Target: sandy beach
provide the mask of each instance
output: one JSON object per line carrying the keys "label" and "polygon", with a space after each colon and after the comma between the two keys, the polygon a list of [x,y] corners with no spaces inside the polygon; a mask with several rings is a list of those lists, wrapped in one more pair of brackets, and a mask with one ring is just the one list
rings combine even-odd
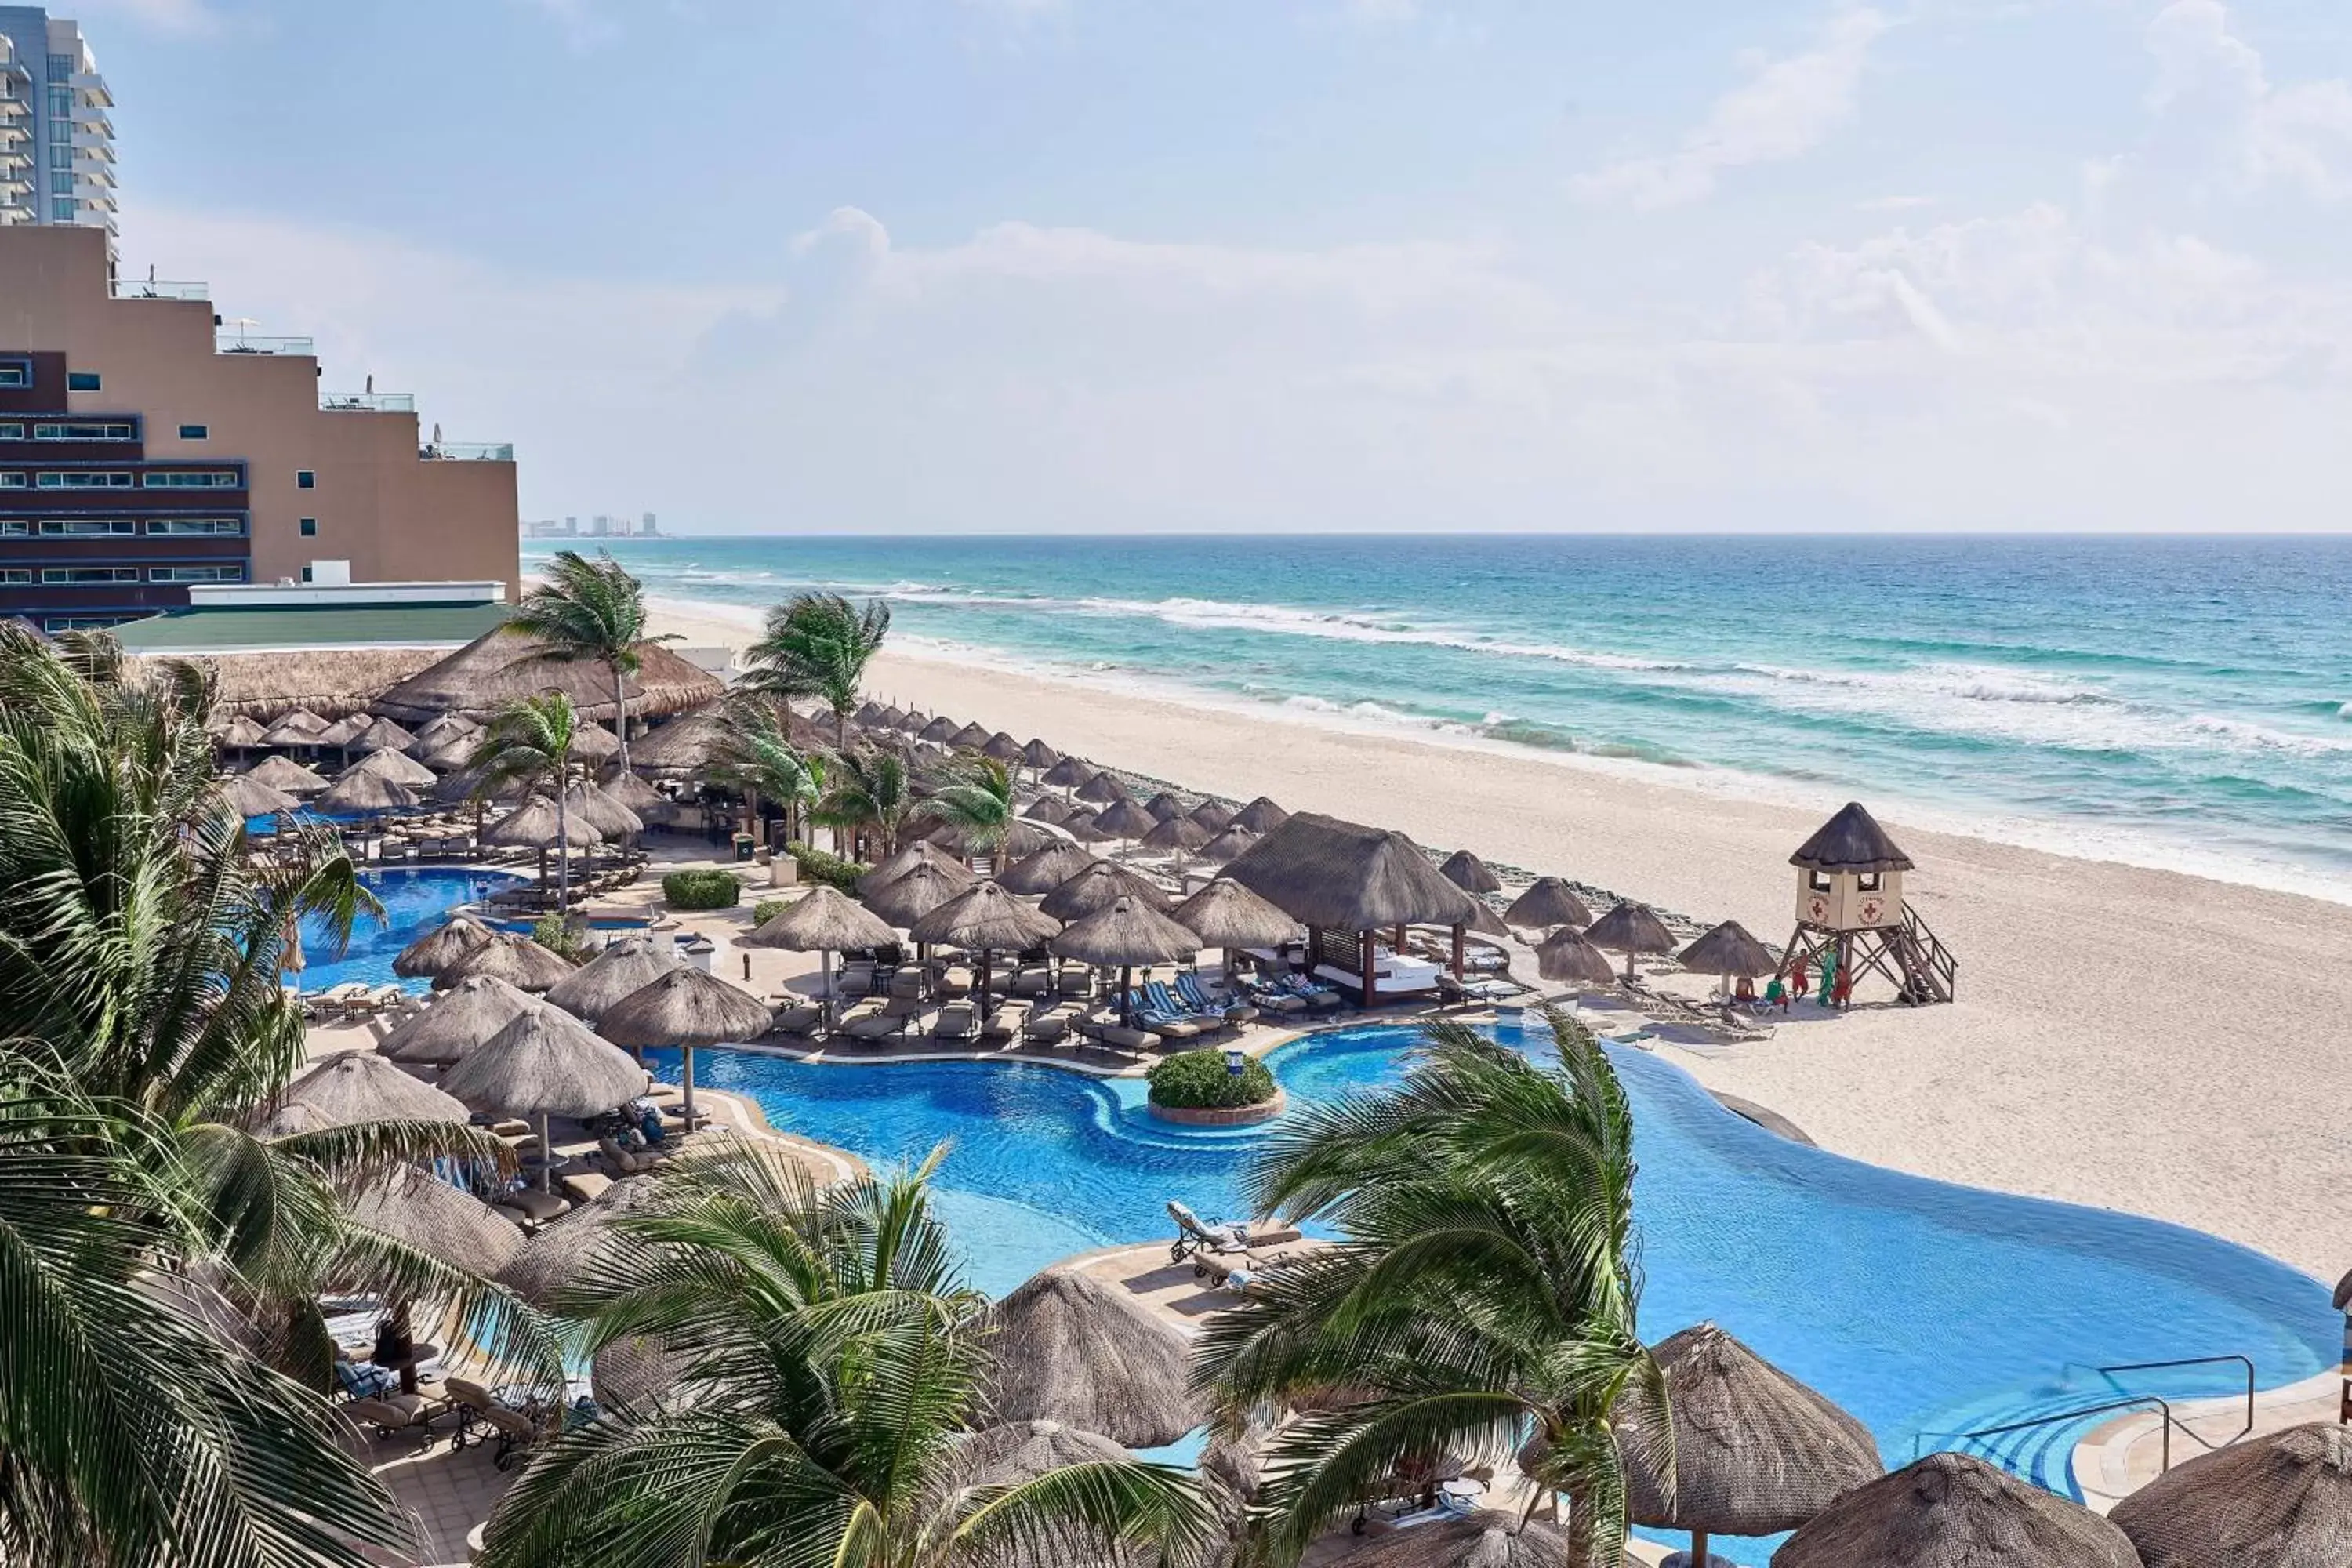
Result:
{"label": "sandy beach", "polygon": [[[2219,1234],[2270,1253],[2332,1283],[2352,1261],[2336,1204],[2352,1167],[2352,1144],[2333,1091],[2339,1057],[2352,1041],[2352,907],[2178,874],[2067,858],[1913,827],[1892,810],[1880,818],[1917,863],[1907,894],[1961,962],[1958,1004],[1914,1011],[1889,1007],[1791,1025],[1731,1059],[1665,1052],[1712,1088],[1752,1100],[1791,1120],[1827,1149],[1929,1176],[2144,1214]],[[1284,805],[1398,827],[1425,845],[1585,880],[1708,921],[1733,917],[1776,943],[1792,926],[1795,879],[1786,857],[1841,800],[1804,812],[1556,762],[1129,695],[890,649],[877,661],[868,688],[889,700],[1047,741],[1097,763],[1241,800],[1265,793]],[[746,624],[663,602],[655,626],[695,645],[740,645]]]}

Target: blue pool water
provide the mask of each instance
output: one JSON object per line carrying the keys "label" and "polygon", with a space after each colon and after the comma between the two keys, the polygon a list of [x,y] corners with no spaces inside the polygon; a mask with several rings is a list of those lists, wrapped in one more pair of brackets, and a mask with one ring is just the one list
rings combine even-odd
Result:
{"label": "blue pool water", "polygon": [[[1654,1055],[1614,1052],[1636,1118],[1646,1338],[1711,1318],[1866,1421],[1895,1465],[1965,1430],[2143,1390],[2175,1395],[2225,1393],[2241,1370],[2100,1377],[2097,1366],[2233,1352],[2252,1356],[2265,1387],[2297,1380],[2334,1363],[2342,1327],[2321,1284],[2267,1258],[2209,1236],[2142,1218],[1925,1181],[1790,1142],[1721,1109],[1689,1076]],[[1148,1119],[1139,1080],[1097,1080],[1052,1068],[989,1063],[813,1066],[741,1052],[698,1055],[698,1081],[752,1096],[778,1125],[889,1163],[951,1140],[940,1195],[981,1288],[1000,1294],[1052,1260],[1085,1247],[1170,1236],[1163,1204],[1177,1197],[1207,1216],[1239,1213],[1241,1169],[1263,1131],[1181,1131]],[[1296,1104],[1394,1080],[1417,1036],[1408,1028],[1376,1026],[1322,1033],[1278,1049],[1268,1060]],[[2065,1454],[2079,1426],[1974,1446],[2063,1491]]]}
{"label": "blue pool water", "polygon": [[319,990],[354,981],[373,984],[400,984],[413,990],[423,990],[430,982],[404,980],[393,973],[392,962],[404,948],[440,921],[450,909],[479,900],[514,879],[514,874],[462,868],[426,867],[363,870],[362,879],[383,907],[383,921],[359,921],[345,952],[336,957],[322,921],[306,920],[301,935],[308,965],[298,978],[304,990]]}

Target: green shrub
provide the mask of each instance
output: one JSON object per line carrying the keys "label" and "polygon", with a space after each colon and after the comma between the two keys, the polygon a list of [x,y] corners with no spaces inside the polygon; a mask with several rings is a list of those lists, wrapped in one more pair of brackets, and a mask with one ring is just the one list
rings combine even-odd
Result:
{"label": "green shrub", "polygon": [[854,893],[858,881],[871,868],[799,843],[786,846],[786,851],[797,864],[802,877],[810,881],[828,885],[846,893]]}
{"label": "green shrub", "polygon": [[585,956],[586,945],[584,935],[561,915],[550,914],[539,918],[532,926],[530,935],[534,942],[576,963]]}
{"label": "green shrub", "polygon": [[1248,1058],[1241,1075],[1230,1074],[1223,1049],[1202,1048],[1169,1056],[1148,1071],[1151,1103],[1175,1109],[1226,1109],[1260,1105],[1273,1100],[1277,1087],[1269,1069],[1259,1060]]}
{"label": "green shrub", "polygon": [[722,869],[700,869],[671,872],[664,876],[662,885],[665,900],[672,910],[683,911],[716,910],[735,908],[740,900],[741,884],[734,873]]}
{"label": "green shrub", "polygon": [[766,924],[769,921],[791,907],[789,900],[761,900],[754,904],[751,915],[751,923],[755,928]]}

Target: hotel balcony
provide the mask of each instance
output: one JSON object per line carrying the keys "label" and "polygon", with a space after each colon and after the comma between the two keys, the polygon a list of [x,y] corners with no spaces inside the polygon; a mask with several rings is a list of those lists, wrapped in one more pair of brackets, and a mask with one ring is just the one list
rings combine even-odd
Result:
{"label": "hotel balcony", "polygon": [[414,394],[362,392],[358,393],[321,393],[319,405],[322,411],[390,413],[415,413],[415,402]]}
{"label": "hotel balcony", "polygon": [[315,356],[315,341],[309,337],[259,336],[238,331],[221,331],[216,332],[216,353],[222,354],[237,354]]}
{"label": "hotel balcony", "polygon": [[78,130],[68,137],[69,145],[79,153],[88,153],[112,158],[112,141],[110,133],[103,134]]}
{"label": "hotel balcony", "polygon": [[514,462],[514,449],[511,443],[455,443],[436,441],[419,447],[419,458],[431,460]]}
{"label": "hotel balcony", "polygon": [[77,157],[71,163],[70,171],[76,178],[79,195],[88,187],[101,187],[110,191],[117,183],[113,165],[110,162],[89,157]]}
{"label": "hotel balcony", "polygon": [[68,82],[75,90],[87,96],[89,100],[100,107],[113,107],[110,90],[103,77],[97,72],[76,72]]}
{"label": "hotel balcony", "polygon": [[111,297],[120,300],[161,300],[181,301],[209,301],[208,283],[115,278],[109,282]]}

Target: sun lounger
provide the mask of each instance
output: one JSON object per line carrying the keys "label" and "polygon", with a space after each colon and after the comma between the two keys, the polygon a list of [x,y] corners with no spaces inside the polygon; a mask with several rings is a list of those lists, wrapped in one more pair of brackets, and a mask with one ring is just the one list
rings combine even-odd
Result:
{"label": "sun lounger", "polygon": [[1233,1022],[1223,1009],[1194,1004],[1188,998],[1179,998],[1167,983],[1155,981],[1147,984],[1144,989],[1146,998],[1154,1010],[1183,1018],[1203,1030],[1219,1031],[1233,1026]]}
{"label": "sun lounger", "polygon": [[1261,1016],[1257,1007],[1209,996],[1195,973],[1188,971],[1178,974],[1175,984],[1176,994],[1196,1014],[1218,1016],[1229,1024],[1237,1025],[1254,1021]]}
{"label": "sun lounger", "polygon": [[1137,1053],[1154,1050],[1163,1043],[1160,1034],[1132,1028],[1110,1020],[1083,1020],[1076,1026],[1081,1036],[1116,1049]]}
{"label": "sun lounger", "polygon": [[614,1184],[614,1178],[593,1171],[581,1171],[567,1173],[562,1177],[561,1184],[567,1196],[575,1204],[591,1204]]}
{"label": "sun lounger", "polygon": [[998,1005],[982,1022],[979,1035],[983,1041],[1001,1044],[1010,1042],[1021,1035],[1030,1011],[1026,1005],[1015,1002]]}
{"label": "sun lounger", "polygon": [[1059,1043],[1067,1037],[1070,1026],[1069,1015],[1057,1012],[1032,1013],[1022,1025],[1022,1037],[1026,1042],[1051,1046]]}
{"label": "sun lounger", "polygon": [[912,1013],[894,1012],[886,1006],[860,1012],[845,1019],[835,1032],[852,1039],[877,1040],[903,1033],[911,1020]]}
{"label": "sun lounger", "polygon": [[459,1425],[450,1442],[453,1450],[495,1443],[494,1468],[504,1472],[538,1443],[544,1428],[526,1412],[507,1404],[477,1382],[452,1378],[447,1384],[452,1405],[459,1413]]}
{"label": "sun lounger", "polygon": [[430,1447],[435,1436],[430,1424],[447,1411],[447,1405],[417,1394],[393,1393],[354,1400],[338,1407],[346,1417],[379,1440],[403,1435],[416,1438],[420,1451]]}
{"label": "sun lounger", "polygon": [[1239,1222],[1204,1221],[1181,1202],[1170,1200],[1165,1208],[1179,1230],[1171,1248],[1171,1261],[1181,1262],[1205,1253],[1237,1258],[1299,1240],[1302,1233],[1295,1226],[1265,1223],[1255,1228]]}
{"label": "sun lounger", "polygon": [[972,1040],[976,1034],[976,1017],[974,1010],[970,1005],[959,1002],[950,1004],[941,1009],[931,1031],[934,1040],[945,1043],[964,1043]]}
{"label": "sun lounger", "polygon": [[778,1010],[774,1015],[773,1032],[792,1034],[807,1034],[820,1026],[824,1012],[819,1005],[800,1004]]}
{"label": "sun lounger", "polygon": [[1166,1038],[1180,1042],[1187,1042],[1198,1037],[1204,1032],[1202,1026],[1180,1012],[1164,1010],[1150,1005],[1146,992],[1139,990],[1128,993],[1129,1011],[1139,1023]]}

